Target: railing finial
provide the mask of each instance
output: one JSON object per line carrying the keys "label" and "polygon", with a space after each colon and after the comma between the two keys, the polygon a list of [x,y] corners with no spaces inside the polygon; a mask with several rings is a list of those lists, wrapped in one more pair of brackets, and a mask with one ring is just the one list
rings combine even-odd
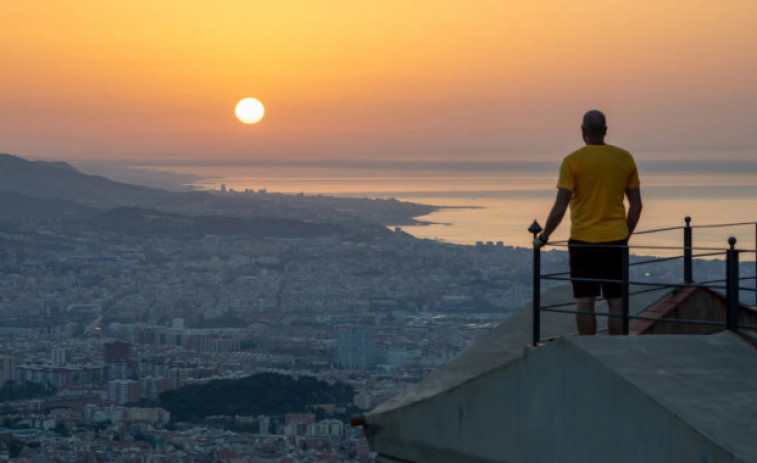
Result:
{"label": "railing finial", "polygon": [[534,238],[543,230],[537,220],[534,220],[533,222],[528,229],[529,232],[534,235]]}
{"label": "railing finial", "polygon": [[733,237],[729,237],[728,242],[730,246],[731,249],[734,249],[735,243],[736,245],[737,240],[736,238],[732,236]]}

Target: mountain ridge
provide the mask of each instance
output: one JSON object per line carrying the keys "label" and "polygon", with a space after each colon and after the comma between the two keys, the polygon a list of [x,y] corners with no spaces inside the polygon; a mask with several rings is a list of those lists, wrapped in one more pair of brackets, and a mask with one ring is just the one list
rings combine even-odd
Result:
{"label": "mountain ridge", "polygon": [[[299,238],[329,235],[343,231],[366,231],[376,236],[387,234],[386,225],[415,224],[414,217],[434,212],[435,207],[393,200],[320,196],[290,195],[274,193],[224,193],[204,191],[191,191],[181,192],[117,182],[101,176],[84,174],[66,162],[52,161],[31,161],[2,152],[0,159],[0,214],[15,220],[65,219],[74,216],[84,217],[87,224],[95,229],[107,227],[116,232],[119,228],[112,225],[119,223],[122,231],[130,230],[135,233],[189,233],[228,234],[239,233],[257,237]],[[132,223],[121,219],[130,214],[136,222]],[[176,214],[175,220],[160,214]],[[97,212],[114,211],[109,214],[97,216]],[[183,223],[187,228],[182,230],[178,223]],[[75,226],[69,219],[66,226]],[[134,212],[141,209],[148,212]]]}

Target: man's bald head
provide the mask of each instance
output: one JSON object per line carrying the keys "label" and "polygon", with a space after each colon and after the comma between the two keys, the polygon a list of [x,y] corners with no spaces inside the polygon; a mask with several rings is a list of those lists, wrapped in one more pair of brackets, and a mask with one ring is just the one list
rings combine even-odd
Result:
{"label": "man's bald head", "polygon": [[606,133],[606,119],[604,114],[598,110],[590,110],[584,114],[582,125],[582,128],[585,136],[593,137],[603,137]]}

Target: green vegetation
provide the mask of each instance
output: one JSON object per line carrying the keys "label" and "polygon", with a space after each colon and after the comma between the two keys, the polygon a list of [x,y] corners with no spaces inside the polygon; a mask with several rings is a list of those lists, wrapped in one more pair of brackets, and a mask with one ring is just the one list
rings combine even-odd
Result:
{"label": "green vegetation", "polygon": [[12,401],[16,400],[29,399],[54,395],[56,392],[56,388],[48,384],[43,384],[26,381],[21,383],[11,380],[7,380],[0,389],[0,402]]}
{"label": "green vegetation", "polygon": [[181,421],[198,421],[210,415],[278,415],[288,413],[308,411],[308,405],[350,403],[355,393],[352,387],[343,383],[329,384],[311,377],[302,377],[295,379],[289,376],[272,373],[263,373],[240,379],[230,380],[218,380],[200,385],[190,385],[177,390],[167,391],[160,395],[161,406],[171,412],[172,420]]}
{"label": "green vegetation", "polygon": [[23,441],[14,438],[13,437],[8,445],[8,453],[9,457],[13,459],[18,458],[25,445]]}
{"label": "green vegetation", "polygon": [[69,434],[68,430],[67,429],[63,423],[59,422],[57,422],[54,429],[55,434],[62,436],[68,436]]}

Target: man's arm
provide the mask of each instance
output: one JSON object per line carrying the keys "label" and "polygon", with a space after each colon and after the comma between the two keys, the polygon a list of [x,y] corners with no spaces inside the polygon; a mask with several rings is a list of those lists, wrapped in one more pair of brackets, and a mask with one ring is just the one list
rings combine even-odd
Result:
{"label": "man's arm", "polygon": [[629,233],[629,237],[634,231],[640,218],[642,209],[642,202],[639,188],[635,188],[631,189],[627,189],[625,193],[629,203],[629,207],[627,215],[627,224]]}
{"label": "man's arm", "polygon": [[[572,194],[570,190],[558,188],[556,198],[547,220],[544,230],[535,241],[535,245],[540,246],[546,243],[551,235],[561,222],[568,207]],[[540,245],[537,241],[541,241]]]}

